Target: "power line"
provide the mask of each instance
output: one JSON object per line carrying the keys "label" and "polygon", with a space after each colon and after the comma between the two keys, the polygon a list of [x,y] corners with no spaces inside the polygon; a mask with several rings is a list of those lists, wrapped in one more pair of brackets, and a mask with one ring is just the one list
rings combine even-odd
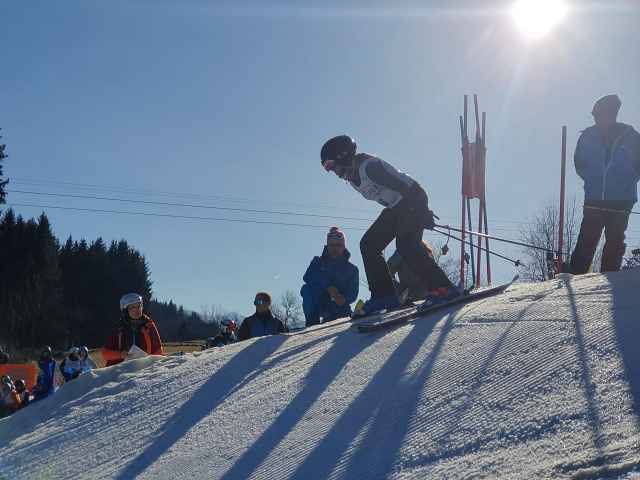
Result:
{"label": "power line", "polygon": [[249,213],[272,214],[278,215],[297,216],[345,220],[366,221],[370,222],[375,219],[367,218],[348,217],[329,215],[325,215],[287,211],[280,211],[256,209],[249,209],[233,207],[226,207],[198,204],[191,204],[175,202],[164,202],[106,197],[89,195],[41,192],[18,190],[7,190],[8,193],[15,193],[46,196],[100,200],[151,205],[170,206],[209,209]]}
{"label": "power line", "polygon": [[[12,203],[7,205],[11,208],[15,206],[41,208],[48,208],[73,211],[79,211],[97,213],[108,213],[141,216],[147,216],[169,218],[225,222],[253,224],[261,224],[313,228],[318,228],[327,229],[331,227],[330,225],[321,225],[303,224],[282,222],[240,219],[181,215],[156,213],[150,212],[137,212],[116,210],[58,206],[50,205],[42,205],[19,203]],[[366,230],[361,227],[345,226],[340,228],[355,230]]]}

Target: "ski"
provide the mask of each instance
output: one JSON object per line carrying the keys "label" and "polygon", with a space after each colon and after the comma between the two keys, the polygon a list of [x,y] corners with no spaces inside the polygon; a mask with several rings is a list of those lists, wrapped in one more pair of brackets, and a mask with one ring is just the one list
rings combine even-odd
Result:
{"label": "ski", "polygon": [[515,282],[519,277],[517,274],[510,282],[493,287],[473,292],[456,298],[447,302],[436,304],[421,311],[419,311],[415,308],[404,309],[376,315],[369,322],[357,325],[358,331],[362,333],[376,331],[388,328],[406,323],[413,319],[428,315],[433,312],[441,310],[453,305],[466,304],[480,299],[489,297],[503,292]]}

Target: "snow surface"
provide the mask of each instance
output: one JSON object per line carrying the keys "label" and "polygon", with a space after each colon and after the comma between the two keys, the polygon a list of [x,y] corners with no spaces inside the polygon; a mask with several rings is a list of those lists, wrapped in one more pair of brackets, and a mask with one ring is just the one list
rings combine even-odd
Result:
{"label": "snow surface", "polygon": [[0,421],[0,479],[69,478],[274,479],[543,478],[636,478],[640,461],[640,270],[605,275],[565,276],[544,283],[515,285],[502,295],[444,311],[389,331],[361,334],[347,322],[317,326],[304,332],[258,339],[180,357],[149,357],[102,369],[65,385],[52,397]]}

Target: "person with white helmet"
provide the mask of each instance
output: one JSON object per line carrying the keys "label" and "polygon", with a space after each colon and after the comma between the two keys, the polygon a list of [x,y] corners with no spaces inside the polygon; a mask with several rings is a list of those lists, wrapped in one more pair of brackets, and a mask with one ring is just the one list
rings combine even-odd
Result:
{"label": "person with white helmet", "polygon": [[81,360],[79,356],[81,350],[77,347],[72,347],[68,352],[66,358],[62,362],[59,367],[59,369],[63,376],[66,383],[78,377],[82,372],[82,364]]}
{"label": "person with white helmet", "polygon": [[148,315],[143,312],[143,299],[138,293],[130,293],[123,296],[120,300],[120,322],[113,334],[107,340],[102,350],[102,355],[107,366],[115,365],[129,358],[135,358],[134,351],[141,351],[150,355],[163,355],[162,342],[156,324]]}
{"label": "person with white helmet", "polygon": [[399,299],[382,252],[395,237],[398,251],[419,278],[439,292],[437,302],[449,300],[462,294],[461,290],[454,286],[432,257],[427,254],[422,244],[423,229],[434,229],[434,213],[429,209],[427,194],[417,181],[380,158],[364,153],[357,153],[356,140],[346,135],[340,135],[326,141],[321,150],[321,163],[325,170],[333,173],[347,182],[366,199],[375,201],[385,208],[361,239],[360,247],[371,296],[362,309],[355,311],[354,315],[366,315],[399,306]]}
{"label": "person with white helmet", "polygon": [[79,358],[81,363],[80,367],[83,374],[97,368],[97,366],[94,362],[89,355],[89,350],[87,346],[81,346],[79,349]]}

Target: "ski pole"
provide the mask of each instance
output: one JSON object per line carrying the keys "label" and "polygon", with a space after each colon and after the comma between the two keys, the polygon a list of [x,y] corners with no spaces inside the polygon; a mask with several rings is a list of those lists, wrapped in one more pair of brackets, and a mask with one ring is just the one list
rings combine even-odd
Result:
{"label": "ski pole", "polygon": [[523,247],[535,249],[547,252],[557,253],[555,250],[543,247],[528,244],[495,236],[473,231],[468,230],[464,232],[460,229],[446,225],[440,225],[436,224],[435,227],[444,228],[442,229],[452,230],[460,233],[464,233],[490,239],[501,242],[508,243]]}
{"label": "ski pole", "polygon": [[[481,246],[481,250],[486,252],[497,257],[510,262],[514,264],[514,266],[518,267],[522,266],[523,268],[527,266],[519,260],[515,260],[487,249]],[[436,232],[442,234],[454,239],[454,240],[461,241],[461,239],[452,234],[448,232],[444,232],[436,229],[433,230]],[[465,241],[466,244],[470,244],[469,241]],[[436,227],[445,228],[437,225]]]}

